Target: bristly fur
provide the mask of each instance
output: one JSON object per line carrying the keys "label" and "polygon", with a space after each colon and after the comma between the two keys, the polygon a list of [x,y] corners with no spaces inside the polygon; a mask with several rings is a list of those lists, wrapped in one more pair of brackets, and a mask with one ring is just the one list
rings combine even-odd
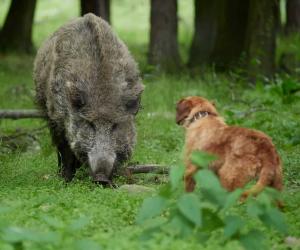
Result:
{"label": "bristly fur", "polygon": [[[233,126],[228,126],[218,114],[214,104],[201,97],[193,96],[181,99],[177,104],[176,122],[185,127],[186,131],[185,148],[185,163],[186,167],[185,178],[185,187],[186,191],[190,192],[194,190],[195,183],[192,176],[197,172],[197,167],[192,164],[190,158],[193,151],[198,150],[210,153],[215,155],[219,158],[212,163],[210,167],[219,177],[222,185],[229,191],[243,187],[251,180],[258,178],[257,183],[249,190],[243,194],[244,199],[249,195],[255,195],[262,191],[264,187],[269,186],[273,187],[278,190],[282,190],[282,172],[281,161],[270,137],[259,131]],[[200,119],[192,120],[197,112],[207,112],[208,114]]]}
{"label": "bristly fur", "polygon": [[[110,178],[114,167],[130,157],[135,141],[135,131],[134,118],[139,108],[141,95],[143,88],[136,63],[130,54],[126,46],[112,31],[109,25],[102,19],[92,14],[87,14],[68,23],[56,31],[44,44],[38,51],[34,65],[34,79],[36,86],[36,99],[39,106],[48,118],[50,129],[53,136],[53,140],[57,147],[62,159],[62,174],[67,180],[72,179],[75,172],[73,167],[68,165],[80,165],[85,161],[95,164],[91,168],[93,176],[100,172]],[[72,160],[64,159],[64,155],[61,151],[65,151],[66,145],[70,147],[66,155],[71,155]]]}

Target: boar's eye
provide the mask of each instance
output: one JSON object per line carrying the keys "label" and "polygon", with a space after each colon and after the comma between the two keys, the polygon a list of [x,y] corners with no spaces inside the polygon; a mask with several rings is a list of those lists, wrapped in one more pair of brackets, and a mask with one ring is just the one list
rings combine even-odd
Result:
{"label": "boar's eye", "polygon": [[66,94],[68,99],[71,104],[72,108],[76,109],[74,110],[79,110],[85,106],[87,98],[86,97],[86,93],[75,84],[73,82],[67,81],[66,84]]}
{"label": "boar's eye", "polygon": [[96,128],[93,122],[89,121],[87,121],[87,123],[91,130],[92,129],[94,132],[96,129]]}
{"label": "boar's eye", "polygon": [[85,98],[83,93],[81,92],[82,93],[77,93],[71,97],[71,102],[72,106],[75,110],[79,110],[83,108],[86,104]]}
{"label": "boar's eye", "polygon": [[127,111],[128,111],[133,114],[135,115],[138,112],[140,104],[140,98],[136,98],[138,99],[129,100],[126,104],[125,106],[126,106]]}
{"label": "boar's eye", "polygon": [[118,124],[116,123],[114,123],[111,128],[112,132],[116,130],[118,126]]}

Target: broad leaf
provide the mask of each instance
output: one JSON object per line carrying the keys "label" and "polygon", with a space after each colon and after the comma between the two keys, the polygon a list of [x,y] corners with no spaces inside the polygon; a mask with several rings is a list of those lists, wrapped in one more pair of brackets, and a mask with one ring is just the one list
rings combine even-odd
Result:
{"label": "broad leaf", "polygon": [[139,212],[136,218],[136,222],[139,224],[143,223],[146,220],[152,218],[161,214],[166,207],[167,203],[167,200],[164,198],[160,196],[156,196],[152,197],[145,199]]}
{"label": "broad leaf", "polygon": [[177,203],[178,205],[179,210],[182,214],[185,217],[197,226],[201,226],[202,222],[201,213],[201,209],[200,204],[198,198],[195,194],[191,193],[189,193],[181,196]]}
{"label": "broad leaf", "polygon": [[171,185],[172,184],[168,183],[164,185],[159,189],[159,196],[163,197],[167,199],[171,198],[174,193],[171,187]]}
{"label": "broad leaf", "polygon": [[252,198],[252,199],[247,201],[247,206],[246,210],[248,215],[252,217],[256,217],[264,213],[264,208]]}
{"label": "broad leaf", "polygon": [[145,223],[143,223],[143,226],[146,228],[140,236],[140,238],[139,239],[143,241],[148,240],[152,237],[154,233],[158,233],[159,232],[165,227],[167,221],[165,218],[159,217],[157,217],[150,220],[145,221]]}
{"label": "broad leaf", "polygon": [[202,193],[203,197],[214,204],[219,206],[223,206],[225,202],[227,196],[227,192],[221,185],[218,178],[217,177],[212,171],[208,170],[200,170],[195,174],[194,179],[195,179],[197,184],[200,188],[200,192]]}
{"label": "broad leaf", "polygon": [[259,216],[260,220],[265,224],[272,227],[283,234],[287,235],[288,231],[288,228],[286,223],[285,222],[283,214],[276,208],[269,208],[269,209],[265,211],[265,213]]}
{"label": "broad leaf", "polygon": [[242,228],[244,225],[244,221],[240,218],[242,217],[236,216],[227,216],[224,221],[225,221],[224,234],[225,238],[229,239],[230,238],[234,237],[234,236],[239,234],[239,232]]}
{"label": "broad leaf", "polygon": [[247,250],[264,250],[266,249],[264,245],[263,246],[264,237],[262,232],[261,231],[253,230],[246,234],[242,235],[239,240],[243,247]]}
{"label": "broad leaf", "polygon": [[269,208],[272,207],[272,199],[268,194],[267,196],[266,192],[263,192],[261,193],[257,196],[256,201],[258,203],[263,207],[265,208]]}
{"label": "broad leaf", "polygon": [[171,234],[182,237],[186,237],[191,235],[193,233],[194,225],[187,219],[178,212],[174,215],[172,215],[170,223],[168,224],[166,228]]}
{"label": "broad leaf", "polygon": [[206,232],[210,232],[215,230],[219,228],[224,226],[224,224],[222,220],[219,216],[217,212],[215,212],[210,209],[202,209],[202,231]]}
{"label": "broad leaf", "polygon": [[241,195],[243,192],[243,190],[239,189],[237,189],[232,192],[231,192],[227,195],[225,203],[223,209],[226,210],[237,204],[239,199],[240,199]]}
{"label": "broad leaf", "polygon": [[170,178],[171,186],[173,190],[179,187],[183,183],[183,179],[185,168],[182,166],[177,166],[172,168],[171,167],[170,174]]}
{"label": "broad leaf", "polygon": [[194,151],[191,156],[191,159],[192,163],[199,167],[203,168],[207,168],[211,162],[217,159],[217,157],[213,155],[200,151]]}

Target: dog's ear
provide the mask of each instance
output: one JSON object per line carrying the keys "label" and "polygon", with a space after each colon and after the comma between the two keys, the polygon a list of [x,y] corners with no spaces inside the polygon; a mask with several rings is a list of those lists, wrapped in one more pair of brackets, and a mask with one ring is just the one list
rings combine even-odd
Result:
{"label": "dog's ear", "polygon": [[181,125],[184,120],[185,119],[187,118],[190,113],[190,112],[192,108],[192,102],[188,100],[182,99],[177,103],[176,108],[176,123],[180,125]]}

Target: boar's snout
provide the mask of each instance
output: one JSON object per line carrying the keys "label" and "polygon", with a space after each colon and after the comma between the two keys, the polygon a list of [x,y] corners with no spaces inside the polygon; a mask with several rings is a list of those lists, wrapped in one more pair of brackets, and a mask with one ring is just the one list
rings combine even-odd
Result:
{"label": "boar's snout", "polygon": [[101,184],[111,184],[111,180],[113,168],[116,157],[117,156],[113,153],[103,154],[94,154],[92,153],[88,155],[90,168],[91,168],[92,176],[95,182],[99,182]]}

